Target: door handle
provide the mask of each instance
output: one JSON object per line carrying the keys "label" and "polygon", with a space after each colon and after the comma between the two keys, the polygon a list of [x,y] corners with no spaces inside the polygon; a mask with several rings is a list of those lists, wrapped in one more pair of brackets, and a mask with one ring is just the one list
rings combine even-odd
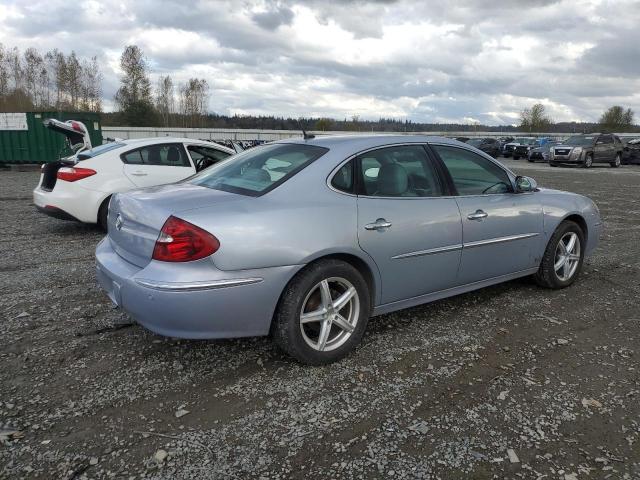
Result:
{"label": "door handle", "polygon": [[488,215],[487,213],[480,209],[479,209],[474,213],[470,214],[466,217],[470,220],[481,220],[489,216]]}
{"label": "door handle", "polygon": [[134,171],[136,172],[132,172],[131,175],[136,176],[147,176],[147,173],[140,171]]}
{"label": "door handle", "polygon": [[375,221],[377,222],[367,224],[363,227],[367,230],[380,230],[391,227],[392,225],[393,224],[387,221],[383,218],[379,218]]}

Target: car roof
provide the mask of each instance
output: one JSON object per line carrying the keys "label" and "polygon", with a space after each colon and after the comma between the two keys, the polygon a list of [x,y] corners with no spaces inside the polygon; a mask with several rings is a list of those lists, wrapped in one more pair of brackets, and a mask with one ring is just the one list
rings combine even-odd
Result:
{"label": "car roof", "polygon": [[387,145],[403,143],[435,143],[457,145],[466,145],[456,140],[440,136],[410,135],[393,135],[389,134],[371,135],[372,134],[364,135],[354,134],[352,135],[318,135],[313,138],[305,139],[296,137],[277,141],[276,143],[291,143],[313,145],[327,148],[344,147],[350,147],[356,149],[364,149]]}
{"label": "car roof", "polygon": [[181,137],[173,137],[168,136],[164,137],[152,137],[128,139],[119,141],[116,143],[122,143],[127,146],[142,146],[151,145],[157,143],[186,143],[212,146],[221,149],[230,153],[235,153],[233,150],[213,141],[204,140]]}

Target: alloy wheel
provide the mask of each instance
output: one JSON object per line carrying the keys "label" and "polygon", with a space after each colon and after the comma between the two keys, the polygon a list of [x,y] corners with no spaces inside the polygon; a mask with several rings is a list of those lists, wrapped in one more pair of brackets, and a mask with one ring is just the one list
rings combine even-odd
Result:
{"label": "alloy wheel", "polygon": [[581,248],[579,236],[574,232],[567,232],[560,240],[556,248],[554,268],[556,276],[562,281],[567,281],[571,279],[577,270],[581,257]]}
{"label": "alloy wheel", "polygon": [[302,336],[306,343],[315,350],[324,352],[334,350],[340,347],[349,339],[356,328],[360,312],[360,300],[356,289],[348,280],[338,277],[332,277],[323,280],[316,284],[309,292],[303,302],[299,319]]}
{"label": "alloy wheel", "polygon": [[590,155],[585,158],[584,166],[587,168],[589,168],[592,166],[593,162],[593,160],[591,156]]}

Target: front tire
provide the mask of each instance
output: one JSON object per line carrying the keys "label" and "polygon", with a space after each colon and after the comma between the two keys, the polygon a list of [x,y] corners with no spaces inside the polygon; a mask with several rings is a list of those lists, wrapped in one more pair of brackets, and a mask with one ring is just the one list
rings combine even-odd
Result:
{"label": "front tire", "polygon": [[546,288],[559,289],[570,286],[577,278],[581,270],[584,258],[585,242],[585,236],[580,226],[572,221],[565,221],[559,225],[549,241],[542,259],[538,272],[534,273],[534,278],[538,285]]}
{"label": "front tire", "polygon": [[593,164],[593,159],[592,155],[587,155],[585,158],[585,159],[582,166],[584,168],[591,168]]}
{"label": "front tire", "polygon": [[553,162],[549,162],[549,166],[552,167],[558,167],[558,164]]}
{"label": "front tire", "polygon": [[370,314],[370,293],[366,282],[358,270],[348,263],[337,260],[324,260],[310,265],[295,276],[286,287],[277,308],[272,327],[272,336],[278,346],[287,353],[302,363],[313,365],[320,365],[335,362],[347,356],[361,342]]}

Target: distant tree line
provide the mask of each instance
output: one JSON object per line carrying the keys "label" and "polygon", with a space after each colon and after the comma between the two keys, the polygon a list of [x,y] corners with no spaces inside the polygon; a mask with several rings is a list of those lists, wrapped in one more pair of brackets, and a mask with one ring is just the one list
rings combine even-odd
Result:
{"label": "distant tree line", "polygon": [[102,77],[96,56],[88,59],[78,57],[73,51],[66,55],[57,48],[43,53],[34,48],[28,48],[22,52],[16,47],[10,48],[0,44],[0,112],[18,112],[55,110],[100,112],[102,108]]}

